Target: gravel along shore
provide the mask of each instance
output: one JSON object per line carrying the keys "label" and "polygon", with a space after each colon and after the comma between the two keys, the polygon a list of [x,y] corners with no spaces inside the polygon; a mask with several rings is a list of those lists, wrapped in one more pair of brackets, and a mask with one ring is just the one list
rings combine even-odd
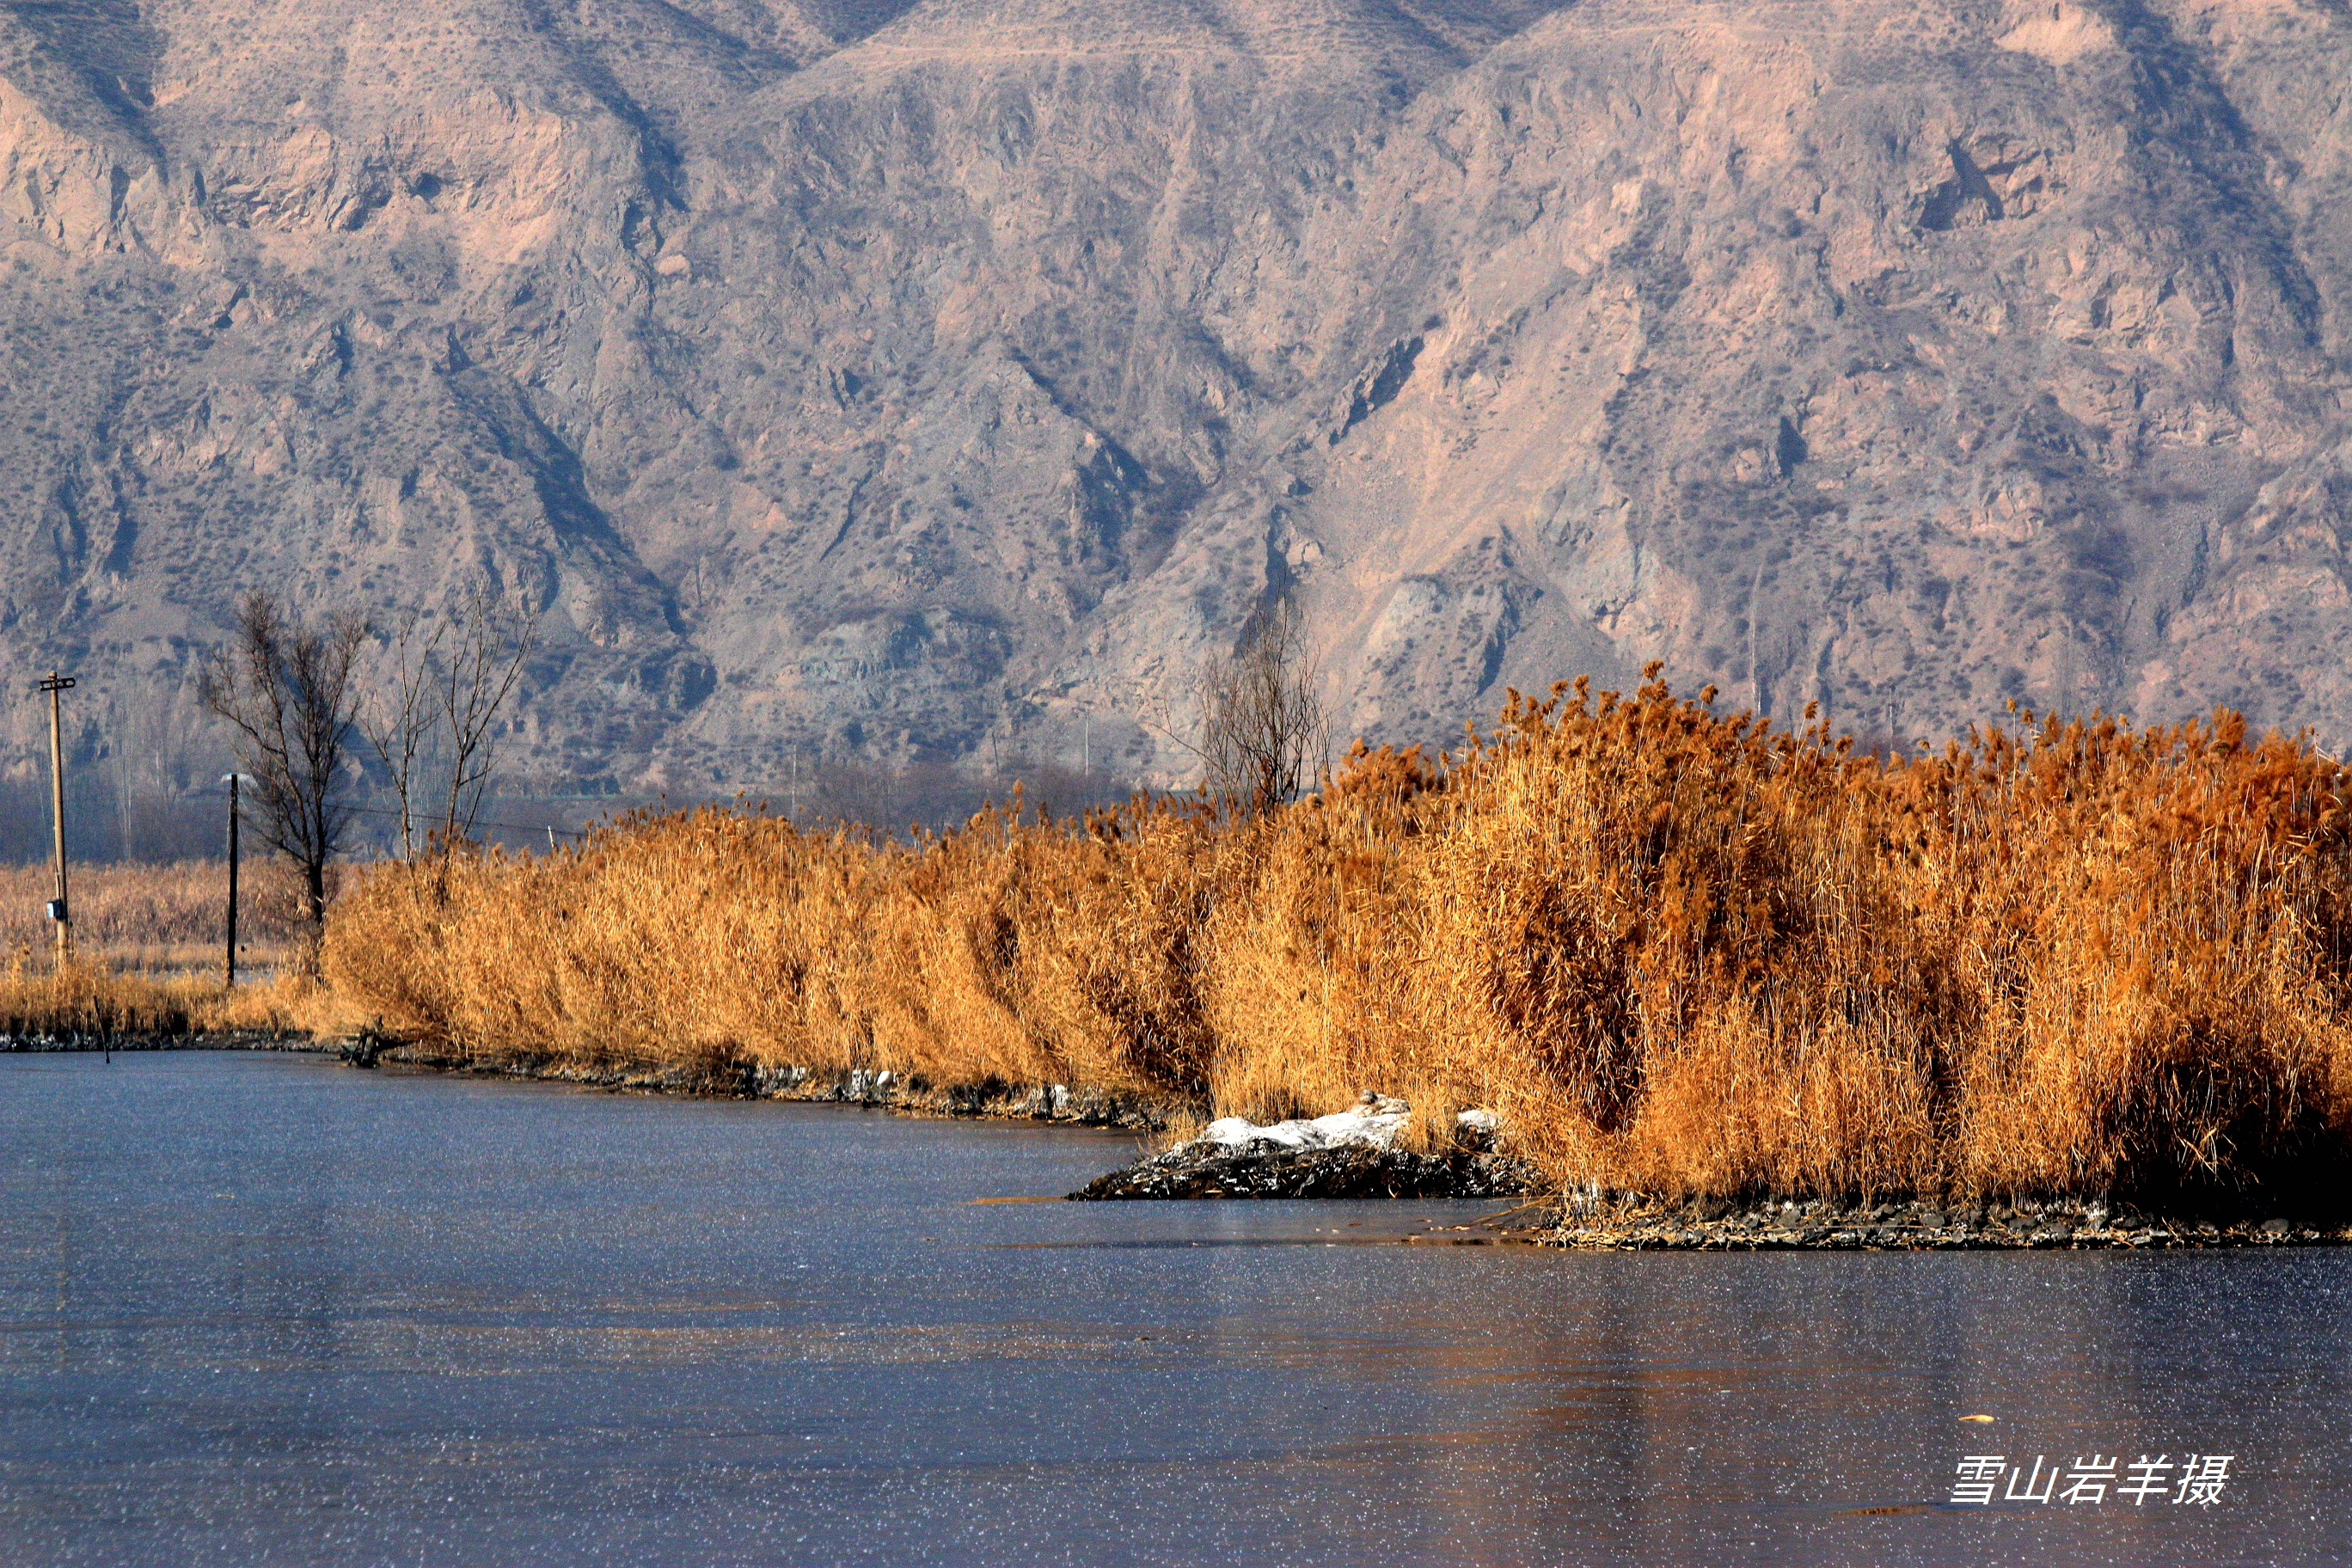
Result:
{"label": "gravel along shore", "polygon": [[1540,1239],[1551,1245],[1595,1250],[1904,1250],[2021,1248],[2118,1248],[2338,1245],[2352,1242],[2352,1229],[2340,1222],[2284,1217],[2220,1221],[2167,1218],[2095,1204],[1883,1202],[1870,1206],[1789,1202],[1743,1205],[1717,1202],[1675,1205],[1573,1195],[1566,1199],[1559,1225]]}
{"label": "gravel along shore", "polygon": [[1395,1146],[1411,1113],[1407,1102],[1367,1089],[1353,1106],[1329,1115],[1260,1125],[1234,1116],[1213,1121],[1194,1139],[1098,1178],[1068,1197],[1077,1200],[1241,1198],[1486,1198],[1541,1194],[1547,1187],[1532,1165],[1494,1152],[1496,1119],[1485,1110],[1464,1111],[1454,1119],[1452,1148],[1422,1153]]}
{"label": "gravel along shore", "polygon": [[1360,1144],[1298,1148],[1261,1141],[1222,1146],[1202,1139],[1104,1175],[1068,1196],[1079,1200],[1239,1198],[1482,1198],[1520,1195],[1543,1191],[1533,1168],[1502,1156],[1474,1152],[1417,1153]]}

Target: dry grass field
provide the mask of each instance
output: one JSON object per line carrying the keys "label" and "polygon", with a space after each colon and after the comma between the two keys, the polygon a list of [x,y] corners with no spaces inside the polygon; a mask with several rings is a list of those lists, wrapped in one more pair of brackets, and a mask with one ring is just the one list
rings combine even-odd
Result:
{"label": "dry grass field", "polygon": [[[174,973],[220,969],[226,891],[226,864],[218,860],[185,860],[159,865],[74,863],[68,867],[75,949],[93,965],[120,971]],[[240,874],[240,964],[257,972],[276,966],[293,951],[300,928],[299,879],[290,868],[272,858],[246,861]],[[44,908],[53,890],[53,872],[47,865],[0,866],[0,958],[16,954],[46,964],[55,935]]]}
{"label": "dry grass field", "polygon": [[74,945],[69,963],[58,972],[45,906],[54,889],[49,867],[0,867],[0,1035],[177,1035],[194,1029],[300,1030],[334,1023],[332,998],[289,962],[301,952],[299,879],[289,867],[266,859],[245,864],[240,876],[240,984],[233,994],[220,984],[227,868],[223,861],[189,860],[162,865],[76,863],[69,867]]}
{"label": "dry grass field", "polygon": [[1250,822],[1160,802],[1066,822],[992,810],[950,835],[905,846],[718,808],[625,820],[552,857],[486,852],[356,872],[330,923],[324,969],[348,1007],[457,1052],[889,1068],[941,1080],[1047,1080],[1192,1092],[1221,1114],[1323,1112],[1370,1086],[1411,1099],[1435,1140],[1459,1107],[1490,1106],[1559,1180],[1685,1194],[1950,1192],[2168,1194],[2270,1184],[2298,1188],[2340,1168],[2352,1134],[2352,1033],[2346,983],[2352,868],[2346,771],[2297,739],[2250,740],[2233,714],[2170,730],[2033,719],[1910,758],[1866,755],[1818,724],[1791,735],[1650,684],[1639,691],[1513,701],[1496,728],[1444,760],[1359,752],[1322,795]]}

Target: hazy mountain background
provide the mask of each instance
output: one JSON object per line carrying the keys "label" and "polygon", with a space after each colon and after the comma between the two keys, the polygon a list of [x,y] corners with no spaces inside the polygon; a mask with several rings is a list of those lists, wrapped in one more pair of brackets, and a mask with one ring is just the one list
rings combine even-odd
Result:
{"label": "hazy mountain background", "polygon": [[2346,539],[2352,527],[2352,11],[2343,0],[2087,1],[1037,0],[0,0],[0,661],[25,693],[0,752],[31,767],[37,669],[70,668],[82,764],[184,789],[219,761],[192,710],[192,668],[247,585],[380,618],[487,584],[541,605],[542,640],[508,761],[542,793],[771,791],[822,768],[998,773],[1047,765],[1175,783],[1192,674],[1269,592],[1295,592],[1318,628],[1343,736],[1443,741],[1504,697],[1586,670],[1614,685],[1646,660],[1786,720],[1811,700],[1856,730],[1939,737],[2017,699],[2170,720],[2221,703],[2352,739]]}

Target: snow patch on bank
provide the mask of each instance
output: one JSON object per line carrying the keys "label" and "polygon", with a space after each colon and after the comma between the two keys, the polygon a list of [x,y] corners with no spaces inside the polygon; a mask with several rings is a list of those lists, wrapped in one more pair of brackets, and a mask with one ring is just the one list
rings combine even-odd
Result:
{"label": "snow patch on bank", "polygon": [[[1257,1124],[1237,1116],[1213,1121],[1194,1142],[1236,1148],[1259,1142],[1297,1151],[1349,1146],[1392,1147],[1411,1114],[1410,1105],[1403,1100],[1367,1091],[1359,1104],[1342,1111],[1313,1119],[1286,1120],[1274,1124]],[[1490,1141],[1500,1126],[1492,1111],[1471,1109],[1456,1118],[1459,1131]]]}

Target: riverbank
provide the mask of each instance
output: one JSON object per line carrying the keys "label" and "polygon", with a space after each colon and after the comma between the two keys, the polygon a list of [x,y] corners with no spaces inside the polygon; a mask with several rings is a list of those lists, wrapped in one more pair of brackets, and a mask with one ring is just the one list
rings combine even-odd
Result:
{"label": "riverbank", "polygon": [[762,1067],[739,1062],[586,1061],[551,1055],[522,1053],[495,1057],[442,1052],[362,1037],[328,1047],[356,1066],[396,1068],[552,1082],[614,1091],[851,1105],[918,1116],[1013,1119],[1156,1132],[1197,1115],[1196,1108],[1181,1100],[1054,1084],[1015,1085],[998,1080],[940,1085],[924,1077],[878,1069],[826,1070],[794,1065]]}
{"label": "riverbank", "polygon": [[187,1050],[198,1051],[289,1050],[312,1054],[333,1054],[341,1048],[333,1043],[320,1043],[305,1035],[291,1036],[264,1028],[251,1029],[196,1029],[178,1034],[131,1033],[119,1034],[34,1032],[23,1034],[0,1033],[0,1054],[132,1053]]}
{"label": "riverbank", "polygon": [[[1673,1203],[1647,1195],[1560,1193],[1528,1161],[1486,1146],[1494,1134],[1474,1121],[1469,1141],[1433,1153],[1359,1141],[1301,1148],[1244,1137],[1226,1142],[1197,1136],[1102,1174],[1067,1195],[1076,1201],[1138,1201],[1528,1198],[1506,1211],[1512,1239],[1579,1250],[1944,1250],[2268,1247],[2352,1244],[2352,1219],[2179,1217],[2079,1202],[1883,1201],[1868,1205],[1793,1199],[1742,1205],[1714,1200]],[[541,1056],[490,1060],[384,1046],[367,1065],[554,1082],[614,1091],[840,1104],[922,1117],[1011,1119],[1159,1133],[1200,1121],[1197,1104],[1076,1089],[1065,1085],[940,1085],[880,1070],[634,1063],[584,1063]],[[348,1042],[313,1048],[352,1054]]]}
{"label": "riverbank", "polygon": [[[1066,1195],[1076,1201],[1526,1199],[1469,1228],[1533,1245],[1603,1251],[1945,1250],[2229,1247],[2352,1245],[2352,1220],[2309,1216],[2184,1217],[2077,1202],[1885,1201],[1867,1205],[1794,1199],[1751,1205],[1558,1191],[1530,1162],[1488,1148],[1485,1129],[1435,1153],[1356,1141],[1299,1148],[1259,1139],[1193,1137],[1104,1173]],[[379,1038],[322,1039],[288,1031],[221,1029],[113,1037],[0,1036],[0,1054],[254,1050],[334,1056],[352,1067],[541,1081],[625,1093],[843,1105],[918,1117],[1028,1121],[1157,1135],[1201,1121],[1197,1104],[1075,1089],[1066,1085],[939,1085],[878,1069],[828,1073],[804,1068],[697,1069],[668,1062],[588,1063],[544,1056],[491,1059],[424,1052]]]}
{"label": "riverbank", "polygon": [[1424,1152],[1356,1142],[1313,1148],[1281,1148],[1261,1143],[1221,1144],[1203,1139],[1192,1141],[1097,1178],[1068,1195],[1074,1201],[1252,1199],[1465,1199],[1524,1196],[1546,1192],[1541,1174],[1528,1163],[1499,1154],[1462,1150]]}
{"label": "riverbank", "polygon": [[0,970],[0,1050],[131,1050],[158,1048],[232,1048],[334,1036],[351,1027],[340,997],[296,973],[281,971],[262,981],[229,989],[212,977],[117,971],[102,954],[76,952],[61,966],[21,952]]}
{"label": "riverbank", "polygon": [[1669,1205],[1638,1199],[1580,1203],[1563,1199],[1557,1225],[1538,1238],[1546,1244],[1581,1250],[1771,1251],[1776,1250],[1935,1250],[2236,1247],[2352,1245],[2352,1224],[2340,1218],[2187,1219],[2083,1204],[1884,1203],[1870,1206],[1789,1202],[1737,1207],[1717,1204]]}

